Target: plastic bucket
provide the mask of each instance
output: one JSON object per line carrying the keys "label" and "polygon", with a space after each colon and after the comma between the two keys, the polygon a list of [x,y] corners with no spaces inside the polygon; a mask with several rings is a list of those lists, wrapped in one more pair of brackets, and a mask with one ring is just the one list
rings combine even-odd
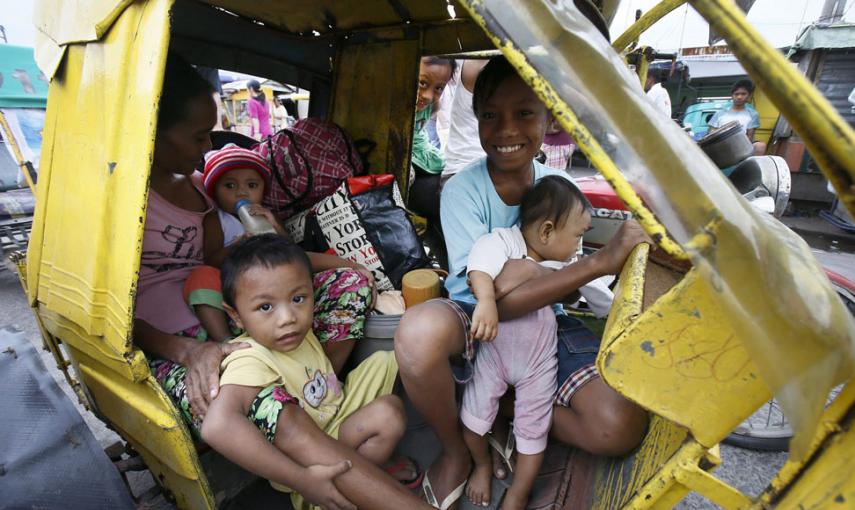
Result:
{"label": "plastic bucket", "polygon": [[390,351],[394,350],[393,341],[395,331],[401,319],[402,315],[371,315],[366,319],[365,328],[365,337],[357,342],[352,353],[351,358],[354,363],[359,363],[375,352],[380,351]]}

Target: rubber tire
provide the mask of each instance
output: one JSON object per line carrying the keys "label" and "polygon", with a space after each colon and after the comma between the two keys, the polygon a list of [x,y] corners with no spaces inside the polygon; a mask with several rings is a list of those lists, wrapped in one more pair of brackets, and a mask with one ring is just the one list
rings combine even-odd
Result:
{"label": "rubber tire", "polygon": [[734,432],[728,435],[722,442],[729,445],[741,448],[759,451],[778,452],[787,451],[789,447],[789,442],[792,437],[764,438],[745,435]]}

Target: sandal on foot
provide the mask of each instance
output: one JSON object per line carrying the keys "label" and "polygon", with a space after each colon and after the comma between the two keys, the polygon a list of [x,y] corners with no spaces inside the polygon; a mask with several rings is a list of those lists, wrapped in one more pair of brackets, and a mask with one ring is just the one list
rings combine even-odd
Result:
{"label": "sandal on foot", "polygon": [[447,510],[461,498],[468,482],[468,477],[445,497],[441,503],[438,502],[426,472],[425,471],[421,485],[425,497],[425,501],[431,506],[440,510]]}
{"label": "sandal on foot", "polygon": [[[402,485],[409,489],[416,489],[422,484],[425,474],[420,468],[417,462],[412,458],[405,456],[401,456],[392,464],[383,467],[384,471],[391,476]],[[416,474],[412,479],[402,479],[395,477],[398,473],[407,469],[413,469]]]}
{"label": "sandal on foot", "polygon": [[500,444],[498,440],[491,433],[486,436],[489,444],[492,448],[498,452],[507,468],[509,473],[513,473],[514,469],[512,462],[512,457],[515,447],[515,442],[513,430],[513,426],[511,425],[508,431],[508,435],[504,446]]}

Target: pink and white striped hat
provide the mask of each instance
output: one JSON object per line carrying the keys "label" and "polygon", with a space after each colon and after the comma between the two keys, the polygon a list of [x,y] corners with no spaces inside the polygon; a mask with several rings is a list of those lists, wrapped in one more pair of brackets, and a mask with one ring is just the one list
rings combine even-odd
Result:
{"label": "pink and white striped hat", "polygon": [[232,170],[249,168],[258,172],[265,182],[265,186],[269,186],[272,175],[272,171],[266,161],[256,152],[233,145],[228,145],[221,149],[210,153],[206,157],[203,176],[203,185],[207,194],[213,198],[216,183],[223,175]]}

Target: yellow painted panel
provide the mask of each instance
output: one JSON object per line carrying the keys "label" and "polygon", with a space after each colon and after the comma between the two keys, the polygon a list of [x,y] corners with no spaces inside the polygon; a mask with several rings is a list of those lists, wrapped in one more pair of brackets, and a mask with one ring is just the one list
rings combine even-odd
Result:
{"label": "yellow painted panel", "polygon": [[89,335],[81,328],[61,315],[48,309],[44,308],[39,311],[38,317],[50,335],[70,347],[98,361],[110,370],[113,377],[120,377],[126,380],[139,382],[149,376],[149,369],[144,355],[137,349],[126,355],[119,355],[112,351],[100,338]]}
{"label": "yellow painted panel", "polygon": [[71,348],[69,350],[83,381],[92,397],[99,413],[105,417],[114,428],[142,454],[147,465],[174,495],[181,508],[215,508],[213,496],[203,471],[193,442],[176,409],[155,380],[150,376],[139,384],[119,377],[108,368],[84,353]]}
{"label": "yellow painted panel", "polygon": [[777,509],[850,509],[855,507],[855,472],[852,468],[852,454],[855,450],[855,432],[850,418],[840,433],[833,436],[824,446],[817,458],[813,460],[806,470],[788,487],[782,498],[773,504]]}
{"label": "yellow painted panel", "polygon": [[845,429],[851,429],[851,419],[845,420],[855,406],[855,379],[848,382],[828,408],[824,412],[809,452],[805,460],[790,458],[780,470],[770,484],[769,488],[761,495],[761,502],[769,504],[786,492],[789,486],[799,479],[804,469],[814,469],[813,457],[820,457],[829,455],[833,456],[837,454],[835,450],[827,448],[825,444],[830,436],[840,431],[840,422],[849,421]]}
{"label": "yellow painted panel", "polygon": [[54,312],[77,325],[112,358],[122,358],[130,353],[133,302],[139,265],[147,187],[159,95],[169,35],[168,15],[172,0],[153,0],[134,4],[125,9],[105,37],[100,42],[69,46],[59,74],[51,81],[43,147],[42,173],[38,189],[38,208],[28,258],[30,289],[42,310]]}
{"label": "yellow painted panel", "polygon": [[755,133],[755,140],[769,144],[773,130],[780,115],[779,111],[762,89],[756,87],[753,97],[753,103],[760,117],[760,126]]}
{"label": "yellow painted panel", "polygon": [[[663,469],[686,442],[688,435],[686,430],[654,414],[651,419],[649,430],[643,442],[634,453],[625,457],[604,459],[598,467],[592,510],[601,510],[622,508],[640,492],[643,487],[651,483],[661,489],[657,496],[668,491],[673,484],[673,477],[668,477]],[[701,449],[696,449],[696,454],[701,456]]]}
{"label": "yellow painted panel", "polygon": [[645,273],[649,251],[649,245],[641,244],[634,249],[624,264],[615,292],[615,296],[612,307],[608,316],[601,343],[604,346],[608,345],[618,337],[642,312]]}
{"label": "yellow painted panel", "polygon": [[715,294],[699,276],[696,270],[691,270],[683,280],[651,306],[629,327],[603,350],[598,357],[598,368],[605,381],[624,395],[648,409],[688,428],[700,443],[709,447],[714,446],[765,401],[771,398],[747,353],[715,299]]}
{"label": "yellow painted panel", "polygon": [[337,59],[338,70],[334,85],[331,119],[340,125],[356,140],[365,138],[377,143],[369,158],[371,173],[394,173],[399,179],[398,183],[403,193],[407,190],[407,180],[416,101],[420,44],[416,39],[380,43],[344,46]]}

